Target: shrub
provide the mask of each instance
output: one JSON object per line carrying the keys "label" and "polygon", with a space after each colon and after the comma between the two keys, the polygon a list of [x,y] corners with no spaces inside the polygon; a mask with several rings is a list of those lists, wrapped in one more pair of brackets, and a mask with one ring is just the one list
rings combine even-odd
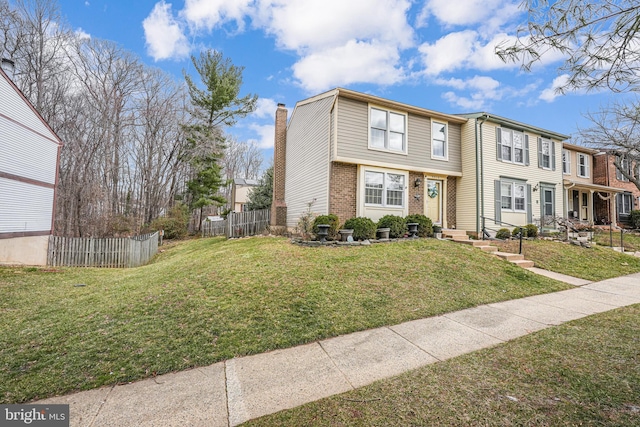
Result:
{"label": "shrub", "polygon": [[336,240],[338,236],[339,221],[338,217],[334,214],[327,215],[321,215],[315,218],[313,224],[313,232],[316,236],[318,233],[318,225],[324,225],[322,224],[330,225],[328,237],[329,240]]}
{"label": "shrub", "polygon": [[[520,233],[520,227],[516,227],[512,230],[511,234],[514,238],[515,237]],[[521,237],[526,238],[528,235],[528,231],[525,225],[524,227],[523,225],[522,230],[523,236]]]}
{"label": "shrub", "polygon": [[354,229],[353,236],[354,240],[362,240],[371,239],[375,238],[377,228],[375,223],[369,218],[363,217],[358,217],[349,219],[344,223],[343,228],[346,229]]}
{"label": "shrub", "polygon": [[630,225],[635,229],[640,229],[640,210],[632,210],[630,213]]}
{"label": "shrub", "polygon": [[511,237],[511,233],[509,229],[505,228],[502,228],[498,230],[495,237],[498,239],[508,239]]}
{"label": "shrub", "polygon": [[432,237],[434,232],[433,229],[433,225],[431,219],[421,214],[414,214],[412,215],[408,215],[405,219],[406,223],[418,223],[418,237]]}
{"label": "shrub", "polygon": [[390,228],[389,237],[394,238],[398,238],[403,237],[408,230],[405,219],[399,216],[393,215],[385,215],[378,221],[377,228]]}
{"label": "shrub", "polygon": [[538,235],[538,227],[534,224],[527,224],[526,227],[527,232],[526,236],[530,238],[536,238]]}
{"label": "shrub", "polygon": [[189,214],[187,206],[181,203],[176,203],[169,211],[167,216],[158,218],[151,222],[149,229],[153,231],[164,230],[164,239],[179,239],[185,237],[188,233]]}

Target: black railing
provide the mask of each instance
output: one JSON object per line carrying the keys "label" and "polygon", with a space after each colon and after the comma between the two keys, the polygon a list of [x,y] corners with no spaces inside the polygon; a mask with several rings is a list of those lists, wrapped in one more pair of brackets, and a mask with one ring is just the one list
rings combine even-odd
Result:
{"label": "black railing", "polygon": [[492,218],[481,216],[482,222],[482,240],[488,239],[491,240],[503,240],[491,236],[488,230],[491,230],[486,227],[486,220],[492,221],[496,224],[499,224],[500,226],[505,225],[512,227],[517,227],[519,230],[519,254],[522,254],[523,227]]}

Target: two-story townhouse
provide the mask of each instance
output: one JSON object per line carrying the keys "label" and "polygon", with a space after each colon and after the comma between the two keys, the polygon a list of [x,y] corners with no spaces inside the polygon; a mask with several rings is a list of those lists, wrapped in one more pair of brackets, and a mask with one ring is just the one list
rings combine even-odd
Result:
{"label": "two-story townhouse", "polygon": [[276,114],[276,123],[274,157],[274,200],[272,224],[291,228],[296,226],[299,219],[308,209],[318,214],[336,214],[341,222],[356,216],[366,216],[376,221],[386,214],[402,216],[413,214],[424,214],[443,227],[456,227],[457,180],[462,176],[461,132],[467,118],[437,112],[342,88],[338,88],[297,103],[287,124],[287,109],[280,105]]}
{"label": "two-story townhouse", "polygon": [[[622,174],[616,167],[614,163],[617,155],[610,150],[602,150],[594,156],[594,183],[605,185],[618,189],[618,193],[615,198],[615,202],[609,201],[600,201],[596,200],[596,214],[603,215],[610,211],[611,218],[615,218],[615,222],[619,225],[623,225],[629,222],[631,210],[640,209],[640,191],[637,186]],[[623,158],[620,164],[627,169],[631,176],[640,177],[640,164],[634,164]]]}
{"label": "two-story townhouse", "polygon": [[[566,209],[566,217],[572,221],[590,224],[608,224],[612,218],[615,219],[615,195],[623,191],[609,186],[595,179],[597,150],[568,143],[564,143],[562,149],[562,165],[563,183],[565,191],[564,202]],[[604,206],[605,209],[595,209],[599,205]]]}
{"label": "two-story townhouse", "polygon": [[246,206],[249,199],[249,195],[253,189],[259,185],[259,181],[257,180],[241,178],[235,178],[232,183],[231,199],[231,209],[235,212],[243,212],[246,210]]}
{"label": "two-story townhouse", "polygon": [[563,215],[563,191],[560,164],[562,143],[568,136],[481,111],[481,113],[460,115],[469,119],[462,132],[462,169],[464,173],[458,183],[457,200],[457,227],[473,235],[480,235],[485,227],[490,234],[499,228],[525,225],[529,223],[537,223],[544,229],[555,229],[555,218]]}
{"label": "two-story townhouse", "polygon": [[11,79],[11,71],[7,72],[5,67],[14,63],[3,59],[0,69],[0,264],[14,264],[45,265],[47,261],[48,242],[54,228],[55,203],[59,161],[62,142]]}

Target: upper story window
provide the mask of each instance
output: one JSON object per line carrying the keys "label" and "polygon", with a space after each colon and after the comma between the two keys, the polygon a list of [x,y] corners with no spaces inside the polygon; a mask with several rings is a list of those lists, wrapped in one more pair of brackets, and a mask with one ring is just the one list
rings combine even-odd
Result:
{"label": "upper story window", "polygon": [[432,158],[442,159],[446,160],[448,157],[447,130],[447,125],[448,124],[434,121],[432,123]]}
{"label": "upper story window", "polygon": [[406,152],[406,115],[376,108],[370,108],[370,136],[369,147],[379,149],[400,152]]}
{"label": "upper story window", "polygon": [[497,158],[505,162],[510,162],[523,165],[529,165],[529,157],[528,136],[521,132],[504,128],[497,128]]}
{"label": "upper story window", "polygon": [[371,171],[365,171],[365,204],[372,205],[395,207],[403,207],[405,196],[405,175],[399,174]]}
{"label": "upper story window", "polygon": [[[629,173],[630,173],[629,162],[627,158],[622,158],[620,162],[622,168]],[[628,180],[616,166],[616,176],[617,180],[622,181],[628,181]]]}
{"label": "upper story window", "polygon": [[577,173],[579,177],[588,178],[589,178],[589,158],[587,154],[579,153],[577,153],[577,160],[578,166]]}
{"label": "upper story window", "polygon": [[562,151],[562,160],[563,174],[570,174],[571,172],[571,154],[568,150],[564,149]]}
{"label": "upper story window", "polygon": [[552,165],[551,160],[552,155],[551,154],[552,145],[550,140],[542,139],[541,142],[541,149],[540,153],[541,157],[541,167],[544,169],[551,169]]}

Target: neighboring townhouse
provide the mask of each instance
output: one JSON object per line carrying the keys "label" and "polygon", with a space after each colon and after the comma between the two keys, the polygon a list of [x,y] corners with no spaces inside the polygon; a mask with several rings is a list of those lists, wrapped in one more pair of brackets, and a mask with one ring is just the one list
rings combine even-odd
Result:
{"label": "neighboring townhouse", "polygon": [[272,214],[272,225],[295,227],[302,215],[309,210],[317,214],[337,214],[341,223],[352,217],[363,216],[377,220],[387,214],[402,216],[410,214],[424,214],[444,228],[456,226],[456,209],[458,181],[462,176],[461,132],[467,118],[437,112],[342,88],[338,88],[297,103],[287,124],[287,109],[279,104],[276,116],[274,159],[274,203]]}
{"label": "neighboring townhouse", "polygon": [[59,159],[62,142],[16,86],[4,69],[8,63],[4,60],[0,72],[0,263],[11,264],[45,265],[47,261],[47,255],[49,236],[53,233],[56,189],[58,181],[58,171]]}
{"label": "neighboring townhouse", "polygon": [[[596,214],[606,214],[606,212],[612,212],[612,218],[615,218],[617,225],[622,225],[627,224],[630,220],[630,214],[632,210],[640,209],[640,191],[633,182],[629,181],[615,166],[616,154],[609,150],[603,150],[594,156],[594,183],[613,187],[619,190],[615,198],[615,202],[609,201],[600,201],[596,200]],[[633,177],[640,177],[640,165],[636,164],[631,164],[624,158],[621,163]]]}
{"label": "neighboring townhouse", "polygon": [[[601,181],[597,181],[595,177],[595,159],[598,155],[599,151],[564,142],[562,150],[562,170],[565,193],[564,198],[564,204],[566,208],[566,217],[573,221],[588,224],[608,224],[611,220],[616,218],[615,211],[615,196],[623,190],[610,187]],[[596,205],[604,207],[596,210]]]}
{"label": "neighboring townhouse", "polygon": [[259,185],[259,181],[250,179],[238,178],[234,178],[232,185],[232,196],[231,207],[234,212],[243,212],[246,210],[246,206],[248,199],[250,193],[253,188]]}
{"label": "neighboring townhouse", "polygon": [[460,115],[469,119],[462,132],[462,176],[458,183],[457,198],[457,228],[466,230],[471,235],[481,235],[484,226],[490,234],[503,227],[510,228],[533,223],[537,224],[544,230],[555,229],[556,223],[551,219],[563,216],[563,187],[561,169],[562,143],[568,136],[487,113],[480,113]]}

